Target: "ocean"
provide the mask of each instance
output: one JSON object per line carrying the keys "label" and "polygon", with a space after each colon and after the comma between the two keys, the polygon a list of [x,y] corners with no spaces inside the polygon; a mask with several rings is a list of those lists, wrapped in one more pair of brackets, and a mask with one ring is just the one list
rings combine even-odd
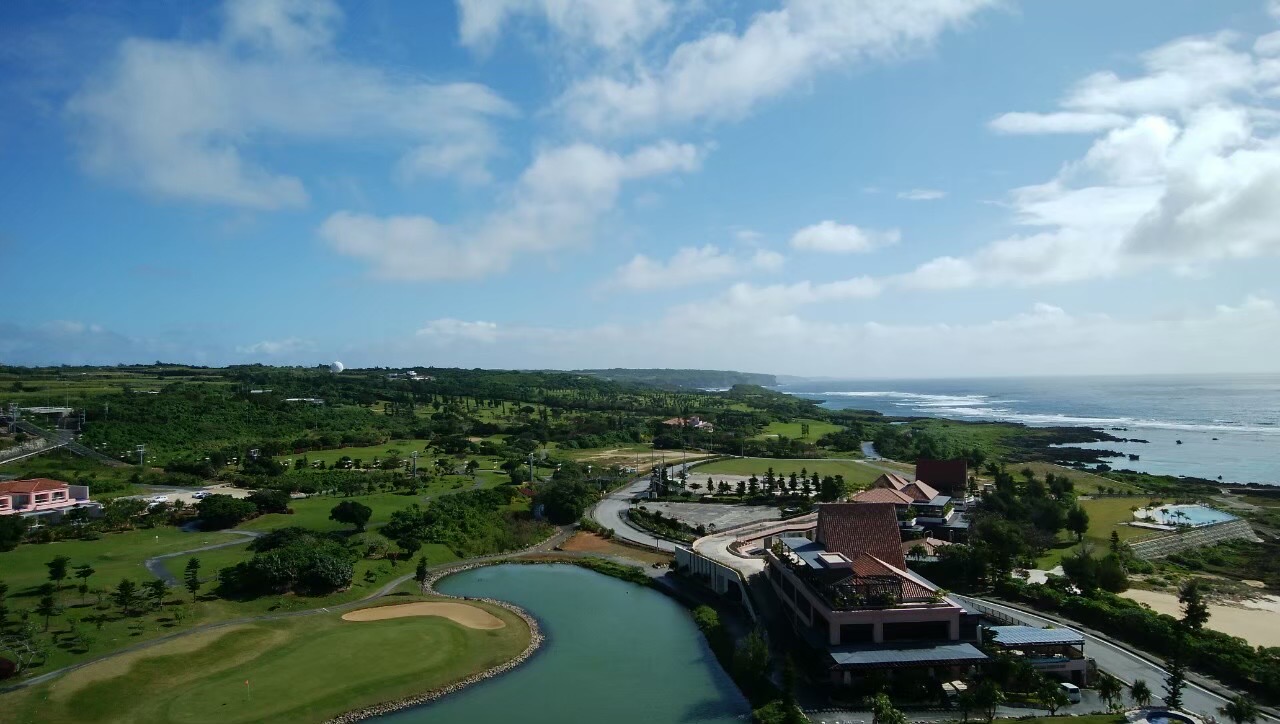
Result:
{"label": "ocean", "polygon": [[[1258,375],[1013,378],[938,380],[819,381],[780,385],[778,391],[824,401],[824,406],[834,409],[869,409],[890,415],[1019,422],[1032,426],[1081,426],[1100,429],[1122,438],[1143,439],[1149,443],[1099,443],[1080,446],[1111,450],[1123,455],[1107,461],[1113,468],[1241,483],[1251,482],[1280,485],[1280,374]],[[1129,453],[1141,456],[1138,461],[1128,460]]]}

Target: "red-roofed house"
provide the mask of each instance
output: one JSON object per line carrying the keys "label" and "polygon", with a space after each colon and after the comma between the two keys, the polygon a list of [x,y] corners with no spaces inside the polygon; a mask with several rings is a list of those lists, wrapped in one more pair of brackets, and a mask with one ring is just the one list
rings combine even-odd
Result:
{"label": "red-roofed house", "polygon": [[915,475],[917,480],[925,481],[936,489],[952,497],[963,498],[968,488],[968,476],[967,461],[963,459],[940,460],[920,459],[916,462]]}
{"label": "red-roofed house", "polygon": [[[966,532],[967,522],[963,516],[954,517],[950,496],[940,494],[933,486],[919,479],[913,481],[897,473],[885,473],[878,477],[869,489],[853,496],[852,500],[857,503],[878,502],[893,502],[897,504],[904,531],[917,534],[927,530],[941,529],[949,537]],[[898,500],[906,500],[905,504]]]}
{"label": "red-roofed house", "polygon": [[102,506],[90,500],[87,486],[73,485],[60,481],[44,478],[0,482],[0,515],[20,515],[26,517],[38,516],[47,518],[52,522],[59,522],[67,511],[79,508],[89,509],[91,514],[96,514]]}
{"label": "red-roofed house", "polygon": [[981,638],[976,618],[927,580],[907,570],[894,501],[820,504],[813,539],[796,535],[779,537],[765,554],[766,574],[795,630],[813,647],[826,653],[834,683],[848,685],[869,671],[891,671],[902,668],[925,668],[954,676],[987,658],[971,644]]}

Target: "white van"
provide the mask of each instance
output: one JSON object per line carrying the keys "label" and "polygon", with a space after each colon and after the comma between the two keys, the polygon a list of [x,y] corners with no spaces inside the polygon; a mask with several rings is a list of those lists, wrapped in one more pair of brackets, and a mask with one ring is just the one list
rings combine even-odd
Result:
{"label": "white van", "polygon": [[1076,685],[1064,682],[1060,685],[1067,695],[1068,699],[1071,703],[1081,703],[1081,691]]}

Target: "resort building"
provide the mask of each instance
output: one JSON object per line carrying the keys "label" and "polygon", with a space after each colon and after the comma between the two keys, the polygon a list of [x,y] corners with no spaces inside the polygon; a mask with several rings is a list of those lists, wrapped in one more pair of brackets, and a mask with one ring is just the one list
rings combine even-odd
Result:
{"label": "resort building", "polygon": [[1007,652],[1023,657],[1036,670],[1081,686],[1088,685],[1089,660],[1084,655],[1084,636],[1080,632],[1065,628],[1040,628],[1018,625],[992,627],[988,629],[991,635],[991,643]]}
{"label": "resort building", "polygon": [[907,668],[924,669],[942,678],[956,678],[988,658],[973,644],[980,643],[979,615],[968,612],[929,581],[907,570],[900,533],[896,503],[882,502],[820,504],[815,529],[774,537],[765,553],[766,575],[795,630],[827,659],[833,684],[854,685],[868,672]]}
{"label": "resort building", "polygon": [[20,515],[26,517],[40,517],[54,523],[60,522],[68,510],[86,509],[92,517],[100,513],[101,505],[89,499],[88,487],[45,478],[0,482],[0,515]]}
{"label": "resort building", "polygon": [[968,487],[968,475],[967,460],[961,459],[940,460],[922,459],[917,460],[915,470],[915,478],[926,482],[934,488],[953,498],[960,499],[965,498]]}
{"label": "resort building", "polygon": [[951,540],[963,537],[967,532],[969,524],[965,516],[956,512],[950,496],[942,494],[929,484],[919,480],[913,481],[897,473],[885,473],[875,480],[869,489],[861,491],[849,499],[854,503],[890,504],[894,505],[903,537],[909,539],[936,532],[942,539]]}

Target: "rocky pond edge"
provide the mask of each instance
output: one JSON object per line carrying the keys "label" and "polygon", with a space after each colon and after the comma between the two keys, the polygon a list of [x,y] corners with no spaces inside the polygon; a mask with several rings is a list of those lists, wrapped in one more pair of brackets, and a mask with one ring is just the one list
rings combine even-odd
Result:
{"label": "rocky pond edge", "polygon": [[496,677],[513,670],[529,660],[545,642],[538,620],[519,606],[492,598],[461,596],[443,593],[434,589],[434,584],[445,577],[473,569],[512,562],[504,560],[497,560],[467,564],[433,572],[423,583],[423,592],[451,599],[485,603],[505,609],[522,619],[530,629],[530,642],[522,652],[508,661],[446,685],[407,698],[358,709],[328,720],[325,724],[350,724],[416,707],[433,702],[470,686]]}

